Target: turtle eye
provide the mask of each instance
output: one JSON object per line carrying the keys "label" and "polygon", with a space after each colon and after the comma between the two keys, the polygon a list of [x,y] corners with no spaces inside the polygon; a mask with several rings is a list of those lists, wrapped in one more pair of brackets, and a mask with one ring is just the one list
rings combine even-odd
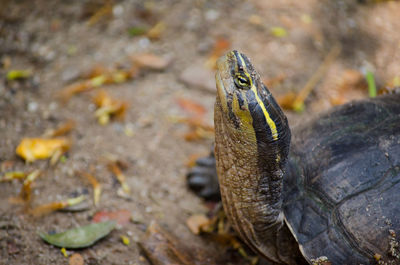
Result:
{"label": "turtle eye", "polygon": [[240,88],[246,89],[250,89],[251,85],[251,81],[248,75],[240,74],[242,73],[239,73],[235,74],[234,82],[237,87]]}

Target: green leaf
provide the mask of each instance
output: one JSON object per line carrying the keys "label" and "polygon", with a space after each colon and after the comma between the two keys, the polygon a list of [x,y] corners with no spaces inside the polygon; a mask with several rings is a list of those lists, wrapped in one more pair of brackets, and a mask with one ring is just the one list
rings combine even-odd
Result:
{"label": "green leaf", "polygon": [[369,96],[372,98],[376,97],[377,96],[377,92],[376,87],[374,76],[372,72],[368,71],[366,74],[366,78],[368,85]]}
{"label": "green leaf", "polygon": [[10,80],[23,79],[27,78],[31,75],[31,71],[27,70],[10,70],[7,74],[7,80],[12,81]]}
{"label": "green leaf", "polygon": [[84,226],[71,229],[61,233],[53,234],[39,233],[39,236],[45,241],[50,244],[54,245],[58,247],[62,247],[71,249],[88,247],[94,244],[95,242],[109,234],[115,227],[116,224],[115,221],[105,221],[107,222],[95,223]]}
{"label": "green leaf", "polygon": [[145,34],[147,31],[147,29],[146,28],[136,27],[132,27],[128,29],[128,32],[130,36],[137,36]]}

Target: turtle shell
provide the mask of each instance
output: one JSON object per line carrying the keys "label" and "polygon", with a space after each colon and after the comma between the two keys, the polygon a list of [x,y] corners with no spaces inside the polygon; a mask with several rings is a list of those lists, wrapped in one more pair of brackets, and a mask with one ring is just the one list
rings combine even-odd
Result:
{"label": "turtle shell", "polygon": [[[400,233],[400,95],[390,95],[373,99],[349,104],[339,107],[293,132],[292,146],[287,171],[287,176],[284,181],[284,211],[287,224],[298,242],[303,255],[309,260],[325,256],[334,264],[368,264],[373,262],[374,255],[379,254],[383,260],[395,259],[388,253],[390,246],[390,229]],[[396,264],[400,263],[397,259]]]}

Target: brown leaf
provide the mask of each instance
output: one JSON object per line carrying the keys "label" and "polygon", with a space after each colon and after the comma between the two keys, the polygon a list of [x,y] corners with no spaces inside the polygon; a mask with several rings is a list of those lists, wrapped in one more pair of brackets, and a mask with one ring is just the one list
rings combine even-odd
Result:
{"label": "brown leaf", "polygon": [[184,138],[188,141],[193,141],[203,139],[213,139],[214,137],[214,127],[209,125],[205,123],[204,122],[203,120],[196,117],[191,117],[189,118],[177,118],[174,122],[187,124],[189,127],[189,131],[185,134]]}
{"label": "brown leaf", "polygon": [[196,161],[201,157],[205,156],[205,154],[192,154],[192,156],[191,154],[185,163],[185,166],[189,168],[194,167],[196,165]]}
{"label": "brown leaf", "polygon": [[46,130],[46,132],[42,136],[47,138],[50,137],[56,137],[61,136],[66,134],[75,128],[76,124],[76,122],[72,120],[68,120],[68,121],[60,125],[57,128],[53,129]]}
{"label": "brown leaf", "polygon": [[277,101],[280,106],[285,109],[290,109],[291,111],[294,102],[296,98],[296,93],[292,92],[289,92],[285,94],[277,97]]}
{"label": "brown leaf", "polygon": [[280,84],[286,79],[286,74],[283,73],[268,79],[264,79],[263,81],[265,85],[269,88],[271,88]]}
{"label": "brown leaf", "polygon": [[115,99],[110,97],[104,90],[100,90],[95,96],[92,101],[97,105],[98,109],[96,110],[95,114],[98,119],[98,122],[102,125],[104,125],[108,123],[112,117],[114,117],[120,119],[124,119],[126,111],[128,107],[128,105],[126,102],[118,100]]}
{"label": "brown leaf", "polygon": [[91,185],[92,185],[93,189],[93,199],[94,205],[97,205],[99,203],[101,194],[101,189],[102,191],[101,185],[93,175],[86,172],[80,172],[80,176],[81,175],[87,178]]}
{"label": "brown leaf", "polygon": [[22,199],[23,202],[30,202],[30,201],[32,197],[32,185],[37,178],[38,178],[41,173],[41,171],[37,170],[35,170],[26,177],[24,181],[23,185],[20,191],[19,198]]}
{"label": "brown leaf", "polygon": [[190,113],[200,117],[204,115],[207,111],[205,107],[199,103],[196,102],[192,100],[180,97],[178,98],[177,99],[178,105],[184,110]]}
{"label": "brown leaf", "polygon": [[367,90],[367,85],[364,76],[360,72],[356,70],[348,69],[343,73],[336,86],[335,91],[331,91],[330,96],[330,101],[332,105],[338,105],[343,104],[352,100],[362,98],[362,94],[366,94]]}
{"label": "brown leaf", "polygon": [[162,70],[166,68],[171,62],[171,60],[166,59],[166,58],[149,53],[141,53],[143,54],[139,54],[132,56],[132,61],[137,64],[140,68],[147,68],[155,70]]}
{"label": "brown leaf", "polygon": [[301,90],[300,90],[295,99],[292,106],[292,109],[298,112],[304,111],[305,105],[305,101],[316,85],[322,78],[330,67],[340,54],[342,48],[340,44],[336,43],[332,47],[328,53],[325,57],[323,61]]}
{"label": "brown leaf", "polygon": [[62,102],[66,102],[73,96],[80,93],[85,92],[104,85],[111,84],[117,84],[125,82],[135,77],[138,73],[138,68],[136,65],[132,65],[129,69],[124,69],[114,68],[108,69],[102,66],[97,65],[92,68],[85,76],[82,77],[86,79],[72,84],[64,88],[58,93],[58,97]]}
{"label": "brown leaf", "polygon": [[105,17],[106,17],[110,18],[112,15],[112,11],[113,7],[111,1],[105,1],[104,5],[97,9],[89,19],[87,22],[88,26],[92,26],[98,22]]}
{"label": "brown leaf", "polygon": [[53,202],[41,205],[40,205],[29,211],[30,214],[35,217],[40,217],[42,216],[58,210],[64,209],[68,207],[75,206],[85,201],[86,197],[82,195],[81,196],[68,199],[61,201]]}
{"label": "brown leaf", "polygon": [[216,62],[220,56],[221,56],[230,48],[231,44],[229,40],[223,37],[218,37],[210,54],[205,64],[207,68],[214,69],[216,68]]}
{"label": "brown leaf", "polygon": [[201,232],[203,227],[208,226],[210,223],[210,219],[206,217],[206,216],[202,214],[197,214],[199,215],[193,215],[189,217],[186,221],[186,223],[188,227],[192,233],[197,235]]}
{"label": "brown leaf", "polygon": [[126,194],[124,195],[129,195],[130,193],[130,188],[126,181],[126,178],[117,162],[112,162],[108,164],[108,166],[109,170],[115,175],[117,179],[120,183],[121,184],[122,192]]}
{"label": "brown leaf", "polygon": [[93,217],[92,221],[95,223],[102,222],[110,220],[114,220],[115,221],[120,225],[125,225],[129,223],[131,218],[131,212],[127,210],[119,210],[115,211],[100,211],[96,213]]}
{"label": "brown leaf", "polygon": [[84,265],[84,260],[82,256],[78,253],[74,253],[69,259],[69,265]]}
{"label": "brown leaf", "polygon": [[166,24],[162,21],[154,25],[147,33],[147,37],[153,40],[159,39],[166,28]]}

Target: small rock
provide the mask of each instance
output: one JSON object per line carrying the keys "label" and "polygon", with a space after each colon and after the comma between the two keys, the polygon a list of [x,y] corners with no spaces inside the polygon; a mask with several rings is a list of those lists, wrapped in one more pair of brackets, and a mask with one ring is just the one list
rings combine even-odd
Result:
{"label": "small rock", "polygon": [[149,48],[147,47],[149,46],[151,42],[147,37],[143,37],[145,38],[141,38],[138,42],[138,45],[143,49]]}
{"label": "small rock", "polygon": [[63,82],[70,82],[75,80],[79,78],[80,74],[80,71],[76,68],[68,68],[62,72],[61,78]]}
{"label": "small rock", "polygon": [[209,21],[213,21],[217,19],[219,16],[219,12],[213,9],[209,10],[205,13],[205,19]]}
{"label": "small rock", "polygon": [[121,5],[115,5],[112,10],[113,15],[116,17],[121,16],[123,14],[124,10],[123,6]]}
{"label": "small rock", "polygon": [[31,101],[33,102],[29,102],[28,105],[28,111],[32,113],[37,111],[38,107],[38,103]]}

